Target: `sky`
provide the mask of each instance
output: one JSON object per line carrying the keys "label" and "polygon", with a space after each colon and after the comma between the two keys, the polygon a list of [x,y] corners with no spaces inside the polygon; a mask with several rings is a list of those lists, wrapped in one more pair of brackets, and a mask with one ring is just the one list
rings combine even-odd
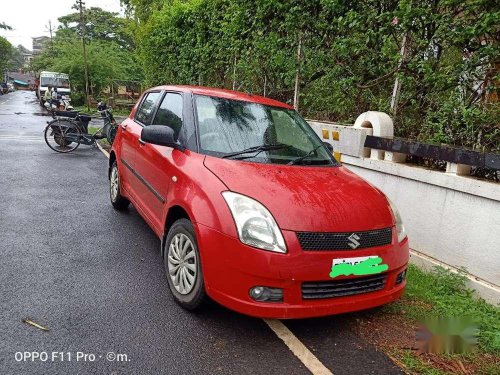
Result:
{"label": "sky", "polygon": [[[32,42],[31,38],[45,35],[49,37],[48,24],[51,19],[53,28],[58,26],[57,18],[76,11],[70,8],[75,4],[76,0],[0,0],[0,22],[4,22],[14,29],[10,31],[0,30],[0,36],[4,37],[14,46],[21,44],[30,50],[32,49]],[[85,7],[89,7],[96,6],[108,11],[123,13],[120,7],[120,0],[84,0]]]}

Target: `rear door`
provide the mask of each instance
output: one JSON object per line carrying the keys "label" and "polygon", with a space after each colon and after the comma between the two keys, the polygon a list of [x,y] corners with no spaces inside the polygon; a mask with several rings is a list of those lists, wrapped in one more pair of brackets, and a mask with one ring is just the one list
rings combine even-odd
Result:
{"label": "rear door", "polygon": [[[153,222],[154,226],[160,234],[164,225],[163,220],[168,190],[175,172],[175,167],[172,162],[172,152],[181,152],[168,147],[155,145],[147,143],[141,142],[138,150],[136,154],[136,168],[137,172],[144,180],[141,193],[145,210]],[[175,92],[167,92],[162,99],[154,118],[151,124],[171,127],[174,131],[174,136],[177,141],[183,124],[183,98],[182,94]]]}
{"label": "rear door", "polygon": [[129,193],[137,205],[142,206],[143,199],[141,193],[143,189],[141,176],[137,174],[135,165],[136,163],[136,154],[139,147],[139,142],[143,126],[149,125],[155,112],[157,103],[161,95],[161,91],[153,91],[145,94],[137,110],[133,119],[128,118],[120,125],[122,128],[122,140],[120,160],[124,167],[121,172],[124,187]]}

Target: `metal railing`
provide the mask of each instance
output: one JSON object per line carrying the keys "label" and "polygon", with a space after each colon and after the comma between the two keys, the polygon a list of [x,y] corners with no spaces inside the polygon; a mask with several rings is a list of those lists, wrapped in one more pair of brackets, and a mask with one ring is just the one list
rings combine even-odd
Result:
{"label": "metal railing", "polygon": [[426,143],[400,138],[386,138],[367,135],[364,146],[368,148],[398,153],[432,159],[441,160],[452,163],[491,169],[494,170],[500,170],[500,154],[489,152],[482,152],[461,148],[452,147],[447,145],[439,145]]}

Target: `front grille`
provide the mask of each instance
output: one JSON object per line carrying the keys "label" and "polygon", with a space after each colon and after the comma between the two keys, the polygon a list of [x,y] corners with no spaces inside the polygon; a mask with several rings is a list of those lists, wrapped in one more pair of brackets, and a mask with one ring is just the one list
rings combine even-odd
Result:
{"label": "front grille", "polygon": [[333,232],[329,233],[325,232],[297,232],[296,235],[303,250],[350,250],[367,248],[392,244],[392,228],[383,228],[385,229],[357,232]]}
{"label": "front grille", "polygon": [[362,277],[348,279],[314,282],[306,282],[302,283],[302,299],[319,299],[332,298],[366,293],[384,289],[386,281],[386,274],[379,274]]}

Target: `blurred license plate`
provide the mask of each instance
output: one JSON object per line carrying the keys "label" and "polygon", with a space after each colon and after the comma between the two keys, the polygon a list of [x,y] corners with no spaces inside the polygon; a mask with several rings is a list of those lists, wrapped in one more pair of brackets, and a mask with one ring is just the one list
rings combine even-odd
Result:
{"label": "blurred license plate", "polygon": [[333,259],[332,263],[332,267],[336,265],[344,263],[347,264],[354,265],[366,260],[370,258],[377,258],[377,256],[367,256],[363,257],[357,257],[347,258]]}

